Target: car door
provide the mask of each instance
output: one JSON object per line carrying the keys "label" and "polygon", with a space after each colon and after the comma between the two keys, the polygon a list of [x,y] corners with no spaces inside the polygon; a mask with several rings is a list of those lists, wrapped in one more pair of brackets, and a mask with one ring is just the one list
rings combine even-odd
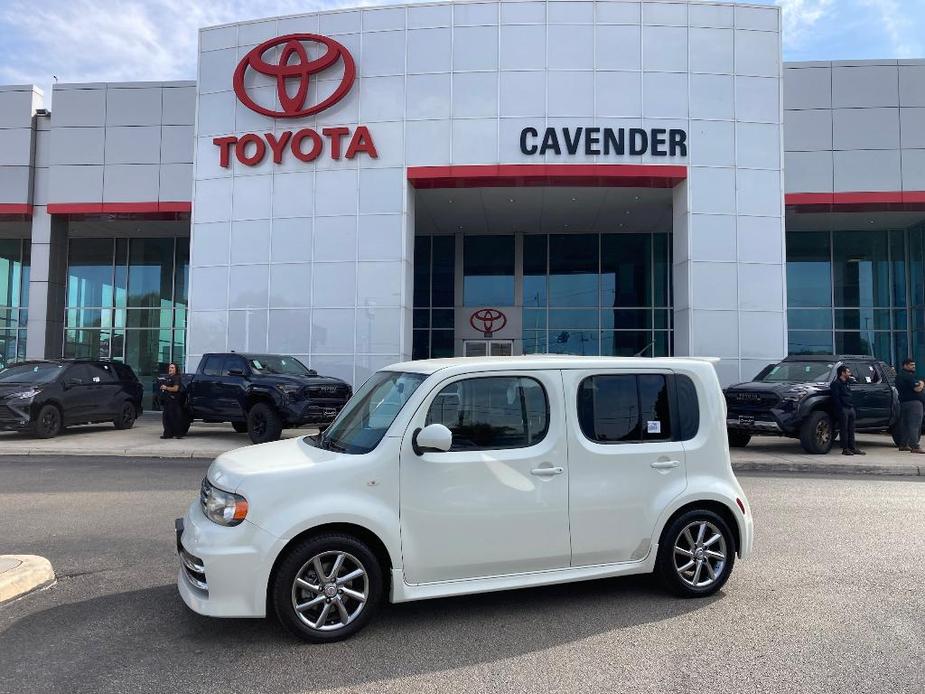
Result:
{"label": "car door", "polygon": [[568,451],[570,483],[569,502],[573,566],[580,566],[642,560],[648,553],[660,514],[687,486],[684,444],[675,440],[670,372],[643,372],[601,369],[596,370],[567,370],[563,372],[569,440]]}
{"label": "car door", "polygon": [[[400,465],[400,517],[405,581],[412,584],[492,576],[568,567],[570,559],[568,516],[568,472],[561,376],[557,371],[491,372],[448,378],[434,387],[415,414],[403,438]],[[448,452],[413,452],[413,431],[432,423],[445,424],[453,434],[453,446]]]}
{"label": "car door", "polygon": [[230,355],[225,358],[221,374],[215,385],[218,405],[222,418],[243,420],[246,414],[242,404],[245,399],[243,392],[245,381],[245,375],[249,372],[245,359],[238,355]]}
{"label": "car door", "polygon": [[217,416],[217,403],[218,395],[217,384],[221,376],[224,360],[224,355],[206,355],[201,370],[194,377],[190,387],[188,398],[195,416],[207,419]]}
{"label": "car door", "polygon": [[114,418],[117,413],[117,408],[121,403],[121,399],[117,404],[116,397],[120,390],[120,386],[110,364],[102,363],[88,363],[87,367],[90,380],[88,385],[89,397],[87,416],[93,421],[106,421]]}
{"label": "car door", "polygon": [[888,384],[884,383],[879,373],[872,363],[856,361],[845,364],[851,369],[854,380],[851,384],[852,399],[856,410],[856,428],[879,427],[883,421],[890,419],[891,395]]}
{"label": "car door", "polygon": [[94,394],[92,376],[88,364],[84,363],[71,364],[61,378],[63,387],[62,393],[63,417],[65,423],[83,423],[92,420],[91,414],[94,401]]}

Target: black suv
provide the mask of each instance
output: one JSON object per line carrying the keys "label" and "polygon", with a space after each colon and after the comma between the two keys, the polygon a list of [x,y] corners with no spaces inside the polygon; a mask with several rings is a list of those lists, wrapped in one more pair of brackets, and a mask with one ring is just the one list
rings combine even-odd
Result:
{"label": "black suv", "polygon": [[183,391],[187,416],[186,428],[194,418],[209,422],[230,422],[237,433],[247,432],[254,443],[262,443],[279,439],[283,428],[314,424],[322,430],[331,423],[352,395],[351,385],[337,378],[321,376],[292,356],[231,353],[214,353],[204,355],[195,374],[183,376]]}
{"label": "black suv", "polygon": [[24,361],[0,371],[0,429],[24,431],[40,438],[51,438],[59,434],[64,426],[112,421],[117,429],[130,429],[142,411],[143,387],[130,367],[119,362],[79,360]]}
{"label": "black suv", "polygon": [[898,395],[894,385],[895,373],[890,366],[869,356],[843,355],[823,355],[819,356],[791,356],[762,370],[752,382],[733,385],[725,390],[729,444],[734,447],[744,447],[756,434],[785,436],[799,439],[804,450],[813,454],[824,454],[830,450],[837,435],[837,426],[830,400],[830,384],[836,377],[837,366],[844,364],[849,367],[853,375],[851,389],[857,414],[856,431],[891,432],[899,417]]}

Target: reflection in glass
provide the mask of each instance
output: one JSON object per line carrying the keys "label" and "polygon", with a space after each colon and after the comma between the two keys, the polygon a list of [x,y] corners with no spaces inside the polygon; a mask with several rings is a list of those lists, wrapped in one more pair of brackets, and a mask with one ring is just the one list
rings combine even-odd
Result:
{"label": "reflection in glass", "polygon": [[23,359],[25,355],[29,273],[31,248],[29,239],[0,239],[0,370],[8,364]]}
{"label": "reflection in glass", "polygon": [[599,234],[551,234],[549,238],[549,306],[554,307],[597,307],[599,303],[600,272],[599,267]]}
{"label": "reflection in glass", "polygon": [[851,231],[834,233],[834,293],[836,306],[855,307],[877,307],[890,305],[889,259],[887,245],[887,233],[874,231]]}
{"label": "reflection in glass", "polygon": [[648,234],[605,234],[602,238],[602,259],[601,263],[602,283],[602,306],[627,307],[639,307],[652,305],[652,292],[653,288],[652,265],[649,261],[652,256],[652,236]]}
{"label": "reflection in glass", "polygon": [[600,355],[599,331],[595,330],[570,330],[554,331],[550,330],[548,336],[548,352],[555,354]]}
{"label": "reflection in glass", "polygon": [[464,237],[463,242],[464,249],[463,264],[464,269],[463,292],[463,306],[510,306],[514,304],[514,235],[477,235]]}
{"label": "reflection in glass", "polygon": [[816,307],[831,306],[832,278],[831,269],[829,232],[795,232],[787,235],[787,290],[789,307]]}
{"label": "reflection in glass", "polygon": [[528,307],[545,307],[547,303],[547,286],[548,260],[547,249],[548,237],[544,235],[525,235],[523,241],[523,306]]}

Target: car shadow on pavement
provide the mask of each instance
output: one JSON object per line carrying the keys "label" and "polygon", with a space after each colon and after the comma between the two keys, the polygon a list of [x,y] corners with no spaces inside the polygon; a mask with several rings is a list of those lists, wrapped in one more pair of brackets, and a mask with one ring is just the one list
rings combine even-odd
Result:
{"label": "car shadow on pavement", "polygon": [[142,590],[112,594],[23,616],[0,634],[0,645],[7,666],[29,674],[31,691],[49,691],[73,678],[81,690],[97,692],[134,689],[179,691],[196,682],[208,682],[220,675],[237,691],[303,692],[359,685],[503,660],[602,635],[619,640],[624,629],[707,609],[724,594],[701,600],[681,600],[662,592],[649,575],[385,606],[373,623],[349,641],[325,645],[309,645],[290,636],[275,620],[213,619],[194,614],[181,602],[174,585],[163,585]]}

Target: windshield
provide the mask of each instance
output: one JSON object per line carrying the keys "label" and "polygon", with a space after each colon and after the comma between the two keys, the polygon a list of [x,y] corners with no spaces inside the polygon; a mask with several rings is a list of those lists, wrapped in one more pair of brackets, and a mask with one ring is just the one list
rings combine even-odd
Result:
{"label": "windshield", "polygon": [[426,374],[381,371],[373,374],[353,396],[332,424],[319,439],[320,447],[332,450],[354,454],[368,453],[376,447],[404,405],[418,387],[426,378]]}
{"label": "windshield", "polygon": [[61,371],[66,366],[62,364],[44,363],[38,364],[29,364],[15,365],[0,371],[0,383],[15,384],[39,384],[51,382]]}
{"label": "windshield", "polygon": [[304,366],[300,361],[290,356],[284,356],[267,355],[250,358],[248,362],[251,369],[258,374],[293,375],[313,375],[311,371]]}
{"label": "windshield", "polygon": [[827,381],[834,364],[820,361],[808,361],[806,362],[783,362],[775,366],[759,380],[763,382],[814,382]]}

